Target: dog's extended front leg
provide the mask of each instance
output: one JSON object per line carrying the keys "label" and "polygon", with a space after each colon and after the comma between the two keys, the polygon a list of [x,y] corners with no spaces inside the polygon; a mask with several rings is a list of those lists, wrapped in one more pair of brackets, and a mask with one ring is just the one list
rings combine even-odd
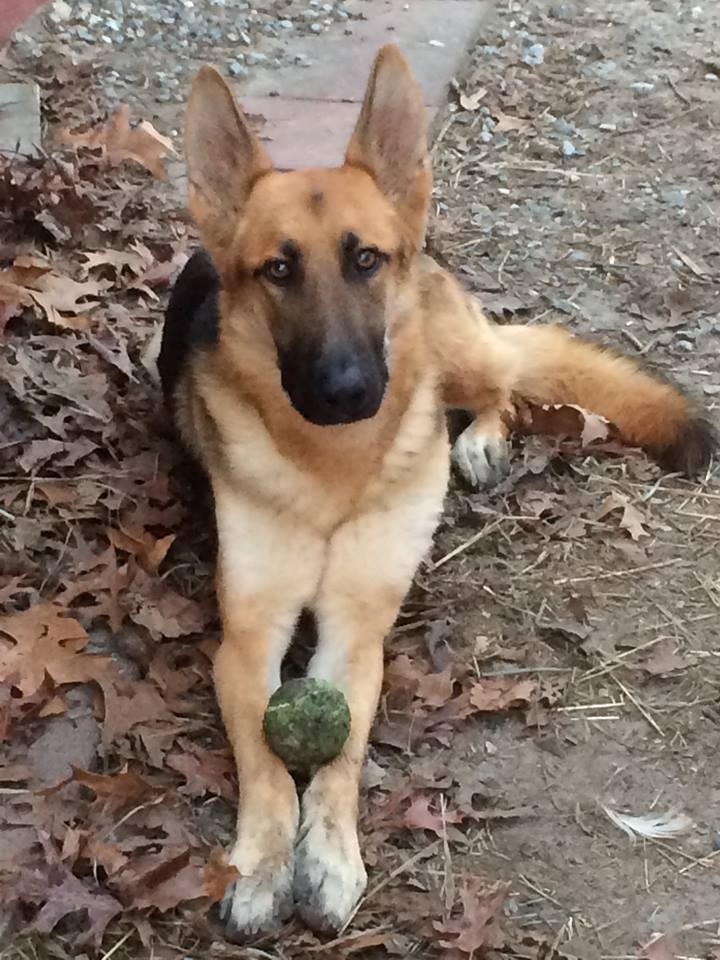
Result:
{"label": "dog's extended front leg", "polygon": [[322,932],[336,932],[346,920],[365,888],[366,876],[357,836],[358,788],[369,733],[376,708],[382,680],[384,638],[396,618],[402,599],[400,590],[382,598],[374,590],[355,595],[324,595],[316,611],[320,633],[319,649],[309,670],[310,675],[330,680],[344,690],[351,713],[351,731],[340,757],[318,770],[303,795],[301,824],[296,852],[295,897],[298,911],[309,927]]}
{"label": "dog's extended front leg", "polygon": [[344,924],[365,888],[366,878],[357,835],[358,787],[369,734],[377,704],[382,678],[384,638],[391,628],[417,566],[429,545],[442,505],[449,467],[445,435],[418,459],[418,474],[410,485],[393,493],[393,500],[342,526],[334,535],[315,608],[319,638],[318,647],[309,668],[309,675],[330,680],[345,691],[351,714],[351,733],[339,757],[317,771],[303,795],[295,868],[295,898],[298,911],[308,925],[319,931],[336,931]]}
{"label": "dog's extended front leg", "polygon": [[292,912],[293,852],[298,820],[298,806],[295,785],[281,760],[270,751],[263,738],[262,721],[268,698],[280,683],[280,667],[301,609],[315,591],[322,561],[322,544],[311,535],[266,510],[238,499],[233,493],[215,485],[219,545],[218,590],[223,623],[223,639],[215,661],[215,680],[221,712],[237,765],[239,792],[237,836],[229,858],[240,874],[227,890],[220,912],[231,940],[277,928]]}

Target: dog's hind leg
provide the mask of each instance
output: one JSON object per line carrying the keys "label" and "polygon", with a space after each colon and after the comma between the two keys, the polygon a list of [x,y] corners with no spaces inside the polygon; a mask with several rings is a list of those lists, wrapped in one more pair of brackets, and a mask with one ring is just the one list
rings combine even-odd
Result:
{"label": "dog's hind leg", "polygon": [[691,476],[706,468],[717,445],[713,429],[679,389],[641,369],[632,359],[572,335],[567,329],[557,326],[493,325],[486,320],[475,305],[457,301],[433,328],[435,348],[443,373],[445,402],[473,411],[479,417],[459,438],[453,454],[454,463],[473,484],[480,485],[496,478],[504,459],[507,415],[511,418],[515,399],[539,405],[572,404],[603,417],[616,427],[621,439],[629,445],[641,447],[667,469]]}
{"label": "dog's hind leg", "polygon": [[507,436],[508,432],[499,410],[493,410],[488,413],[477,416],[472,422],[459,436],[453,446],[452,459],[454,465],[462,476],[472,486],[480,489],[494,487],[505,477],[509,469],[509,446]]}
{"label": "dog's hind leg", "polygon": [[701,413],[679,389],[644,370],[630,358],[575,336],[561,326],[530,326],[509,325],[497,328],[497,335],[515,359],[513,393],[524,400],[539,404],[573,404],[605,418],[614,425],[625,443],[642,448],[666,469],[690,476],[695,475],[708,466],[717,442],[714,430]]}

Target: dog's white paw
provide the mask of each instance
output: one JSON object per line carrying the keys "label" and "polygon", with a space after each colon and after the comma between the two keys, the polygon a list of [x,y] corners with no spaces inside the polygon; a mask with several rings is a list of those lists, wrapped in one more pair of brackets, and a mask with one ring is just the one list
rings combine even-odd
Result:
{"label": "dog's white paw", "polygon": [[366,887],[367,876],[361,855],[355,825],[342,829],[333,818],[332,811],[319,808],[307,810],[296,851],[294,886],[294,896],[297,911],[305,923],[313,930],[324,933],[334,933],[340,930],[350,916]]}
{"label": "dog's white paw", "polygon": [[241,942],[248,937],[278,929],[293,913],[293,852],[290,845],[286,851],[262,856],[253,842],[245,843],[238,838],[228,861],[239,870],[240,875],[229,885],[219,909],[219,916],[225,927],[226,936],[232,941]]}
{"label": "dog's white paw", "polygon": [[452,457],[455,466],[466,481],[475,488],[489,488],[499,483],[509,473],[509,444],[505,438],[497,434],[485,434],[478,430],[477,426],[473,423],[459,436],[453,448]]}

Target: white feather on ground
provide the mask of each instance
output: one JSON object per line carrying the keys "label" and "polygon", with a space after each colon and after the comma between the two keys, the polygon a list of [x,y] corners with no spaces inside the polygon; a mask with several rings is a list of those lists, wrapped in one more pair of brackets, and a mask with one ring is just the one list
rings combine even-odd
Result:
{"label": "white feather on ground", "polygon": [[650,839],[672,839],[684,833],[694,825],[692,820],[684,814],[670,811],[664,814],[652,814],[641,816],[634,816],[618,812],[607,806],[602,805],[602,809],[611,821],[622,830],[634,841],[639,837]]}

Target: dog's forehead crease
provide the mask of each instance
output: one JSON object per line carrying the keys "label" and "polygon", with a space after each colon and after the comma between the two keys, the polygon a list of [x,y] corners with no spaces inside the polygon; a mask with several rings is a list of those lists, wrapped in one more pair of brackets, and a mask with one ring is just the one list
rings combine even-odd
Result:
{"label": "dog's forehead crease", "polygon": [[291,239],[307,254],[307,246],[318,252],[329,241],[334,246],[350,232],[358,237],[360,243],[392,251],[401,239],[401,229],[396,213],[368,174],[354,169],[329,169],[280,173],[274,172],[258,181],[248,201],[244,221],[253,224],[252,236],[247,236],[246,241],[254,247],[256,242],[266,249],[273,247],[273,256],[284,240]]}

